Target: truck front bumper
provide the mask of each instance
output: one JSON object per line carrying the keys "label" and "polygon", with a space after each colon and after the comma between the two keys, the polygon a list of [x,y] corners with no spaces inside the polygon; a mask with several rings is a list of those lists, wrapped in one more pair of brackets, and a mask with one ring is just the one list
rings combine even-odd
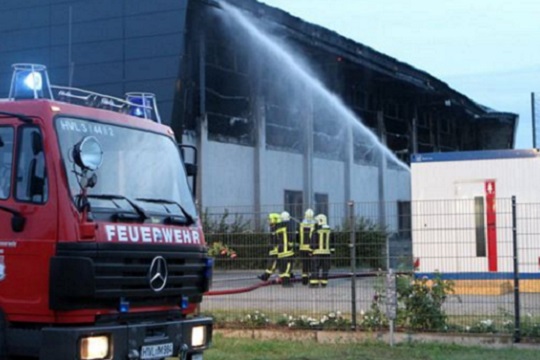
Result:
{"label": "truck front bumper", "polygon": [[[192,355],[185,358],[190,359],[193,354],[200,354],[209,347],[212,339],[212,318],[193,318],[189,319],[160,322],[149,322],[133,324],[83,327],[59,327],[43,328],[42,333],[39,359],[44,360],[127,359],[132,360],[147,359],[156,359],[168,357],[178,357],[186,353]],[[104,341],[108,342],[107,349],[104,348]],[[93,346],[100,349],[89,349]],[[202,356],[197,355],[196,359]]]}

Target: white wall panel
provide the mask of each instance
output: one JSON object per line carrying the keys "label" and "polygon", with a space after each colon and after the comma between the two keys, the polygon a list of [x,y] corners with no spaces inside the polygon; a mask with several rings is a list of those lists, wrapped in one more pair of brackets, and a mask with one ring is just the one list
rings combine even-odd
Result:
{"label": "white wall panel", "polygon": [[249,147],[210,141],[208,141],[204,150],[204,156],[203,163],[199,164],[203,167],[201,174],[204,194],[203,197],[203,207],[226,206],[232,207],[242,205],[242,206],[249,205],[254,203],[254,149]]}
{"label": "white wall panel", "polygon": [[345,165],[343,162],[339,161],[317,158],[315,158],[313,162],[313,193],[319,193],[328,194],[329,203],[342,203],[346,201],[345,197],[344,180],[344,171]]}

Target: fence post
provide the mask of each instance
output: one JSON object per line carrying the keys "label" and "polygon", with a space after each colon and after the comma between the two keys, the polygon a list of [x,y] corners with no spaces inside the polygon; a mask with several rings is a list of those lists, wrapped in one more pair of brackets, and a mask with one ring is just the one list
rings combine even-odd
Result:
{"label": "fence post", "polygon": [[394,346],[394,322],[397,316],[397,291],[396,276],[393,270],[389,267],[386,277],[386,314],[389,320],[390,340],[390,346]]}
{"label": "fence post", "polygon": [[517,240],[517,227],[516,204],[516,197],[512,195],[512,230],[513,252],[514,281],[514,313],[515,317],[514,342],[519,343],[521,339],[520,330],[520,298],[519,265],[518,251]]}
{"label": "fence post", "polygon": [[351,315],[352,319],[351,326],[352,330],[356,330],[357,323],[356,318],[357,313],[356,310],[356,224],[354,212],[354,202],[350,200],[348,204],[349,208],[349,216],[351,229],[350,236],[350,263],[352,276],[351,277]]}

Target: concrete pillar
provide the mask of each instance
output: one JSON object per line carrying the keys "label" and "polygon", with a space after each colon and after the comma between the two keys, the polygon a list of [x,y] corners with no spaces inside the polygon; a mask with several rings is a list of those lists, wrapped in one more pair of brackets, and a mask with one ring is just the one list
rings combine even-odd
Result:
{"label": "concrete pillar", "polygon": [[208,157],[207,153],[208,145],[208,120],[206,114],[203,114],[199,120],[199,135],[197,143],[198,155],[198,160],[199,164],[198,168],[197,185],[196,204],[199,211],[199,215],[203,213],[205,205],[204,200],[204,191],[203,191],[206,169],[209,165]]}
{"label": "concrete pillar", "polygon": [[257,229],[261,229],[263,225],[261,222],[261,216],[256,215],[262,213],[262,200],[263,179],[267,178],[264,172],[265,168],[266,142],[266,123],[265,100],[263,96],[259,95],[255,97],[253,113],[254,119],[255,142],[254,149],[254,200],[255,226]]}
{"label": "concrete pillar", "polygon": [[199,137],[197,147],[199,154],[199,166],[197,180],[197,188],[196,201],[199,208],[199,214],[201,214],[204,209],[204,187],[205,169],[208,165],[207,157],[208,141],[208,120],[206,112],[206,44],[204,32],[200,32],[199,43],[199,80],[198,78],[200,104],[199,102]]}
{"label": "concrete pillar", "polygon": [[412,153],[417,155],[418,151],[418,108],[415,104],[414,107],[414,112],[412,120],[411,128],[412,148]]}
{"label": "concrete pillar", "polygon": [[346,214],[349,207],[348,203],[352,198],[353,175],[354,163],[354,124],[350,123],[352,124],[348,124],[346,132],[345,156],[344,171],[344,197],[343,201],[344,205],[344,213]]}
{"label": "concrete pillar", "polygon": [[[386,181],[387,157],[385,153],[381,153],[381,156],[379,156],[378,171],[378,178],[379,182],[378,186],[379,210],[379,224],[384,227],[386,224],[386,198],[385,189]],[[379,138],[383,145],[387,145],[386,137],[386,133],[384,121],[384,115],[383,111],[377,111],[377,129]]]}
{"label": "concrete pillar", "polygon": [[[305,109],[302,113],[304,114],[304,142],[303,167],[303,201],[304,209],[309,208],[313,208],[314,193],[313,188],[313,169],[314,147],[313,137],[314,133],[313,116],[314,116],[313,101],[313,96],[306,99]],[[305,94],[311,94],[307,90]]]}
{"label": "concrete pillar", "polygon": [[251,81],[250,95],[252,120],[253,122],[254,150],[253,154],[254,158],[253,175],[254,186],[253,201],[254,224],[256,229],[263,229],[264,225],[262,213],[262,209],[264,198],[263,190],[264,188],[264,182],[268,175],[265,171],[266,157],[266,103],[265,92],[263,86],[263,81],[266,69],[265,64],[265,59],[259,54],[253,54],[250,64],[249,73]]}

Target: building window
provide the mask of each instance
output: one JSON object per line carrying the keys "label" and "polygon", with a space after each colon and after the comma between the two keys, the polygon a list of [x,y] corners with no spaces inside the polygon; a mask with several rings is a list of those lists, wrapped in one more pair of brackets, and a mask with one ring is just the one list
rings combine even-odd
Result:
{"label": "building window", "polygon": [[300,102],[291,102],[290,98],[299,98],[305,95],[302,86],[289,77],[285,76],[280,76],[276,71],[267,71],[262,81],[262,88],[264,89],[265,103],[265,118],[266,144],[269,148],[294,152],[299,153],[303,152],[305,144],[305,121],[298,121],[307,115],[302,111],[306,111]]}
{"label": "building window", "polygon": [[13,144],[14,132],[13,128],[9,127],[0,127],[0,199],[8,199],[11,189],[11,178],[13,151]]}
{"label": "building window", "polygon": [[249,56],[244,47],[235,46],[234,42],[223,41],[223,30],[217,26],[211,30],[206,42],[206,56],[204,60],[204,83],[199,85],[205,90],[203,99],[207,120],[209,140],[244,145],[254,145],[255,141],[254,119],[252,113],[250,94],[250,78],[247,73],[249,68]]}
{"label": "building window", "polygon": [[411,215],[411,201],[397,201],[398,211],[398,227],[399,235],[403,238],[411,238],[411,226],[412,222]]}
{"label": "building window", "polygon": [[328,203],[329,203],[328,199],[328,194],[315,193],[315,214],[325,214],[328,218],[329,212],[329,207]]}
{"label": "building window", "polygon": [[303,207],[303,191],[297,191],[285,190],[284,203],[284,208],[293,218],[298,219],[302,219],[304,210]]}
{"label": "building window", "polygon": [[474,198],[474,212],[475,216],[476,250],[476,257],[486,257],[486,247],[485,224],[484,222],[485,216],[484,197],[480,196]]}

